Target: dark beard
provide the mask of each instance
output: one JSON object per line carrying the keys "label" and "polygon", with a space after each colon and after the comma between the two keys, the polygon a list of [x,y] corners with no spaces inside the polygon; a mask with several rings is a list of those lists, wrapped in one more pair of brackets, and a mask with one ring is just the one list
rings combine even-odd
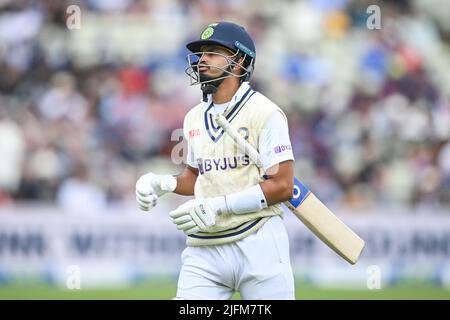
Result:
{"label": "dark beard", "polygon": [[199,76],[200,82],[215,80],[201,85],[201,90],[202,90],[204,94],[214,94],[218,89],[218,88],[223,81],[225,79],[213,80],[215,79],[223,77],[227,74],[224,71],[222,74],[216,77],[212,77],[203,73],[199,73]]}

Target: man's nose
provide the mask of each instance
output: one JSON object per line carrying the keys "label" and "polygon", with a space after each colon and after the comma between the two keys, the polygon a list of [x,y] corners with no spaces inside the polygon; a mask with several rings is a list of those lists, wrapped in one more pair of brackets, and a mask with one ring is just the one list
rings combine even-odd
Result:
{"label": "man's nose", "polygon": [[208,55],[206,54],[202,54],[202,55],[199,61],[199,64],[207,64],[208,62]]}

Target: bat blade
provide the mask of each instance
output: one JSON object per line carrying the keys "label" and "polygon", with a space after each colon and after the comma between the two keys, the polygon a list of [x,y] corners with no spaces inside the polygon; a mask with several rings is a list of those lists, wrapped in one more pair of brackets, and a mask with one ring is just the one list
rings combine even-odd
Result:
{"label": "bat blade", "polygon": [[355,264],[360,256],[365,246],[365,242],[343,222],[312,193],[295,178],[294,185],[294,195],[293,200],[284,203],[294,214],[298,218],[320,239],[329,247],[351,264]]}

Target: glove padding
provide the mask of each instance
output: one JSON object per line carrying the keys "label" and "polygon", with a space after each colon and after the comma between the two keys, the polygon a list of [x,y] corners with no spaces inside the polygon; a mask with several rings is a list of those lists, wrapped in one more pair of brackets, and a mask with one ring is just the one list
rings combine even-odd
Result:
{"label": "glove padding", "polygon": [[226,207],[225,198],[223,197],[216,197],[218,198],[196,199],[190,200],[169,213],[173,223],[177,226],[177,229],[182,230],[187,235],[193,234],[202,231],[206,231],[208,227],[213,226],[216,222],[216,216],[221,214]]}
{"label": "glove padding", "polygon": [[157,203],[158,198],[166,193],[174,191],[176,187],[177,181],[173,176],[169,175],[157,175],[151,172],[149,172],[139,178],[136,184],[136,200],[140,209],[144,211],[148,211],[154,207]]}

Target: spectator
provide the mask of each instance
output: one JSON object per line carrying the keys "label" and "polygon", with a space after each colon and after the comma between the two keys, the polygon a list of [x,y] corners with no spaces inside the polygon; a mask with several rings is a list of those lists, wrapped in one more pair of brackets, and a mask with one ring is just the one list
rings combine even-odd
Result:
{"label": "spectator", "polygon": [[[351,206],[368,206],[379,203],[410,205],[450,205],[450,64],[449,53],[450,25],[439,1],[282,1],[275,6],[272,2],[183,0],[161,1],[119,0],[90,0],[79,4],[82,9],[82,29],[69,31],[64,24],[66,2],[5,1],[0,7],[0,199],[48,201],[79,212],[87,210],[83,205],[89,203],[95,211],[134,197],[132,183],[137,175],[136,170],[171,154],[171,149],[176,142],[170,140],[173,130],[181,127],[184,113],[197,103],[198,95],[184,76],[186,40],[197,36],[179,25],[199,26],[211,21],[231,19],[246,26],[255,36],[258,55],[252,85],[282,106],[288,116],[298,175],[324,200]],[[366,9],[369,3],[382,7],[382,30],[368,30]],[[106,182],[100,176],[114,177]],[[268,85],[263,78],[274,79]],[[239,8],[248,7],[244,15]]]}

